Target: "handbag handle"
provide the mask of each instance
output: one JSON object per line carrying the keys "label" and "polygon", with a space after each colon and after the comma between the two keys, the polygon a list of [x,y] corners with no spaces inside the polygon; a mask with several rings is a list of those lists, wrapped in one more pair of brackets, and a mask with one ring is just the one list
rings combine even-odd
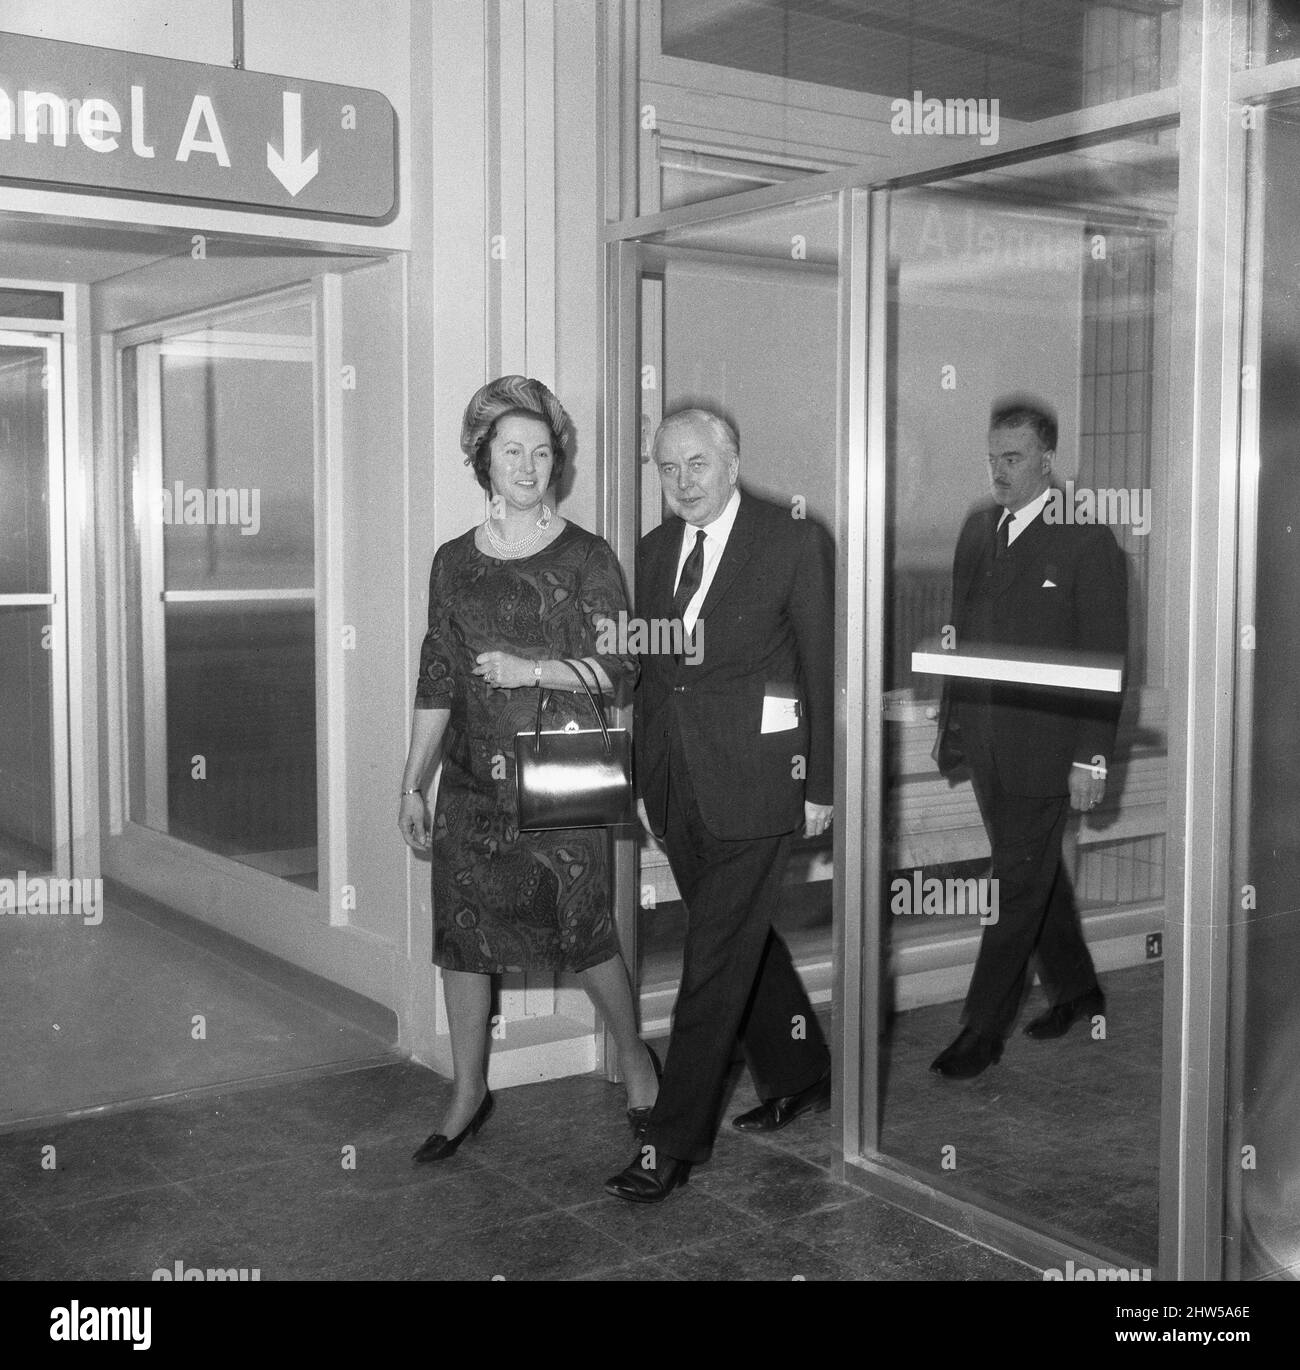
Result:
{"label": "handbag handle", "polygon": [[[581,686],[595,714],[602,736],[604,753],[608,756],[612,753],[612,747],[607,726],[603,715],[604,703],[604,695],[599,679],[592,668],[588,667],[600,698],[599,706],[584,676],[577,668],[577,663],[566,659],[561,663],[568,667]],[[544,693],[539,689],[534,735],[534,755],[540,754],[540,739]]]}

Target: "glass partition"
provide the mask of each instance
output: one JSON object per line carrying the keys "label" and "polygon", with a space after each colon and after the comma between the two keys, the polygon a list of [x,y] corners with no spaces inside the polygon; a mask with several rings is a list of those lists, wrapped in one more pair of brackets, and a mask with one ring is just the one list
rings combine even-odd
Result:
{"label": "glass partition", "polygon": [[[722,412],[739,431],[741,490],[789,509],[791,517],[819,520],[833,537],[836,520],[838,364],[837,199],[822,197],[761,214],[736,216],[650,238],[638,246],[640,421],[641,426],[638,537],[661,523],[664,507],[650,445],[659,420],[675,410],[696,405]],[[640,857],[640,906],[637,923],[638,971],[646,1025],[667,1025],[679,976],[686,917],[664,854],[650,837],[643,836]],[[828,836],[796,845],[779,924],[816,1003],[829,1001],[832,952],[831,842]]]}
{"label": "glass partition", "polygon": [[312,888],[317,880],[314,326],[309,299],[248,306],[208,326],[172,326],[160,337],[123,349],[122,371],[127,447],[134,459],[139,611],[132,628],[131,819],[145,826]]}
{"label": "glass partition", "polygon": [[21,875],[65,874],[69,858],[66,643],[62,516],[63,466],[59,340],[0,331],[0,575],[0,805],[0,880],[18,880]]}
{"label": "glass partition", "polygon": [[1300,190],[1293,170],[1300,155],[1300,109],[1292,106],[1269,110],[1251,139],[1251,151],[1241,447],[1240,566],[1237,602],[1237,707],[1232,882],[1228,1097],[1225,1155],[1225,1273],[1234,1278],[1300,1278],[1300,1000],[1295,989],[1300,970],[1300,740],[1295,683],[1300,670],[1300,473],[1294,460],[1300,433],[1300,326],[1292,300],[1300,259]]}
{"label": "glass partition", "polygon": [[[1293,167],[1300,150],[1300,79],[1279,64],[1300,58],[1300,9],[1280,2],[1177,4],[961,6],[967,59],[1000,21],[1028,47],[994,84],[1008,120],[1058,119],[1007,161],[954,141],[950,158],[884,146],[892,91],[868,73],[887,61],[886,4],[746,3],[693,6],[650,0],[664,45],[649,74],[656,93],[710,71],[719,99],[693,123],[736,133],[765,88],[784,123],[753,125],[747,159],[811,149],[835,111],[857,170],[800,251],[836,270],[839,317],[806,335],[838,363],[838,481],[828,520],[840,533],[840,796],[862,834],[841,827],[833,845],[840,954],[837,1005],[844,1172],[864,1187],[1024,1256],[1088,1254],[1134,1277],[1219,1275],[1229,1278],[1293,1278],[1300,1269],[1300,1101],[1292,1084],[1299,1033],[1292,989],[1300,954],[1295,619],[1296,442],[1294,281],[1300,268]],[[978,693],[1054,690],[1059,712],[1085,714],[1105,696],[1116,727],[1103,768],[1079,761],[1100,792],[1073,785],[1046,909],[1070,909],[1098,985],[1045,1031],[1021,1031],[1064,1000],[1041,934],[997,1053],[963,1078],[933,1068],[962,1028],[981,947],[997,924],[1009,833],[1026,825],[1003,821],[996,867],[986,781],[935,762],[945,683],[964,677]],[[1087,527],[1113,568],[1106,598],[1082,595],[1065,556],[1044,567],[1032,626],[1103,603],[1124,651],[1099,662],[1018,647],[996,662],[943,639],[971,606],[971,580],[953,584],[962,527],[986,527],[978,571],[1007,579],[989,510],[1004,499],[1013,451],[990,452],[991,411],[1012,400],[1052,411],[1051,476],[1038,519]],[[747,216],[672,215],[680,227],[616,246],[637,277],[614,310],[624,357],[672,357],[676,327],[664,304],[674,265],[736,252],[774,267],[813,200],[806,197]],[[666,397],[652,393],[664,371],[618,372],[625,399],[639,375],[642,458]],[[757,330],[742,375],[773,363],[779,387],[790,365],[782,331]],[[913,58],[953,10],[901,15]],[[847,61],[854,24],[879,31],[870,63]],[[639,527],[657,519],[654,484],[641,480]],[[1241,412],[1240,467],[1221,440]],[[1132,103],[1075,120],[1061,115],[1128,98]],[[925,69],[911,66],[905,83],[927,94]],[[641,307],[635,339],[626,321],[633,292]],[[660,151],[685,136],[661,122]],[[1036,454],[1048,452],[1047,427],[1033,426]],[[724,355],[695,355],[701,377]],[[1180,29],[1196,46],[1179,65]],[[1244,219],[1246,276],[1236,278]]]}
{"label": "glass partition", "polygon": [[[1158,134],[890,193],[888,208],[886,614],[881,1026],[878,1068],[879,1150],[944,1187],[1053,1235],[1153,1267],[1156,1257],[1167,777],[1165,692],[1169,454],[1170,269],[1178,168],[1172,134]],[[1104,798],[1087,813],[1064,809],[1061,872],[1030,899],[1018,882],[1042,796],[1059,795],[1072,768],[1067,757],[1049,779],[1020,748],[1046,750],[1106,705],[1072,681],[1044,692],[1025,672],[1034,640],[1063,658],[1090,645],[1093,620],[1126,615],[1130,631],[1117,741],[1105,764]],[[1077,561],[1072,527],[1044,563],[1032,528],[996,593],[979,589],[1000,553],[971,532],[994,527],[1012,464],[989,430],[993,406],[1032,404],[1054,413],[1059,427],[1039,524],[1107,524],[1124,574],[1105,582],[1093,561]],[[1036,951],[1024,997],[1007,1006],[1002,1058],[972,1079],[946,1078],[931,1067],[965,1022],[989,1030],[988,970],[1012,943],[994,940],[1001,913],[1024,922]],[[1051,929],[1067,926],[1071,899],[1105,999],[1060,1037],[1034,1038],[1022,1029],[1068,993],[1051,979],[1065,975]],[[946,679],[972,728],[971,708],[1003,709],[1006,726],[983,759],[942,776],[933,757]],[[965,663],[982,679],[959,684],[942,656],[982,622],[987,640],[1020,643],[999,686],[992,665]],[[978,953],[987,940],[980,985],[971,989]],[[1006,855],[991,865],[993,828]],[[1045,712],[1065,722],[1041,728]]]}

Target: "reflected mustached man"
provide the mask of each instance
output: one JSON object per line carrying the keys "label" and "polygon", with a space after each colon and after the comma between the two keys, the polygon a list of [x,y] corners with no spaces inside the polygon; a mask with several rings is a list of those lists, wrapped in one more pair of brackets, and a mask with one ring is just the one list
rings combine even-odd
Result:
{"label": "reflected mustached man", "polygon": [[660,1090],[631,1163],[604,1185],[609,1194],[633,1202],[658,1203],[687,1178],[691,1164],[708,1159],[735,1038],[739,1036],[763,1104],[733,1121],[743,1130],[770,1131],[830,1104],[830,1056],[785,944],[772,928],[790,848],[797,829],[819,836],[832,823],[834,561],[829,537],[817,524],[738,489],[739,447],[734,429],[716,413],[692,408],[667,417],[655,437],[654,454],[666,502],[674,515],[642,539],[637,555],[636,602],[641,621],[681,617],[688,629],[707,620],[705,650],[696,662],[662,653],[644,656],[635,698],[637,787],[647,827],[663,842],[688,916],[683,971]]}
{"label": "reflected mustached man", "polygon": [[[1117,694],[946,677],[934,757],[944,775],[967,764],[992,851],[992,877],[998,881],[999,920],[985,927],[964,1008],[962,1032],[930,1067],[947,1078],[972,1078],[997,1061],[1020,1008],[1031,958],[1036,960],[1051,1008],[1026,1026],[1025,1033],[1037,1040],[1062,1036],[1076,1019],[1104,1011],[1104,1000],[1082,932],[1060,848],[1069,810],[1089,811],[1103,800],[1122,698]],[[1057,422],[1049,408],[1029,400],[995,406],[990,420],[989,459],[993,504],[972,512],[961,531],[954,559],[952,612],[959,652],[976,644],[997,645],[1012,657],[1023,651],[1097,652],[1123,659],[1128,644],[1125,559],[1111,530],[1103,525],[1050,523],[1043,518],[1057,438]]]}

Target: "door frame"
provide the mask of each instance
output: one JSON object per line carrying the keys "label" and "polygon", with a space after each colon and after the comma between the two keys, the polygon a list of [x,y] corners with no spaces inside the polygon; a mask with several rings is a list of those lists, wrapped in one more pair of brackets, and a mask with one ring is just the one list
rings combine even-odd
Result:
{"label": "door frame", "polygon": [[[172,905],[178,884],[188,892],[179,905],[191,910],[235,900],[253,910],[275,908],[291,916],[272,932],[272,944],[292,938],[292,925],[301,917],[314,924],[335,922],[330,892],[332,858],[336,852],[329,764],[339,750],[334,732],[342,726],[326,676],[328,624],[324,623],[330,576],[329,538],[333,527],[323,506],[336,481],[337,444],[325,440],[333,428],[320,411],[334,396],[321,380],[322,337],[337,323],[325,276],[120,330],[104,340],[109,365],[104,398],[115,416],[113,454],[117,473],[111,517],[117,552],[112,578],[118,586],[129,586],[128,564],[135,553],[130,523],[138,519],[140,575],[138,603],[121,596],[109,634],[116,637],[119,668],[109,680],[108,776],[114,820],[107,838],[115,844],[106,858],[109,873]],[[316,718],[318,883],[316,889],[304,888],[260,868],[182,840],[167,832],[165,758],[165,666],[163,630],[162,525],[135,503],[151,485],[161,490],[162,436],[158,421],[162,356],[170,350],[207,350],[209,345],[178,342],[176,336],[222,325],[289,299],[311,306],[315,336],[310,346],[232,336],[210,345],[220,356],[284,354],[313,365],[314,598],[316,610],[315,653],[318,678]],[[127,694],[133,611],[139,615],[145,692],[144,785],[145,823],[131,818],[132,752]],[[135,393],[128,392],[123,355],[136,348],[137,364]],[[134,409],[138,417],[135,452],[127,450],[125,416]],[[304,599],[304,591],[258,592],[256,598]],[[176,592],[181,599],[209,598],[206,592]],[[233,600],[251,596],[234,591],[218,597]],[[216,897],[223,887],[231,899]]]}

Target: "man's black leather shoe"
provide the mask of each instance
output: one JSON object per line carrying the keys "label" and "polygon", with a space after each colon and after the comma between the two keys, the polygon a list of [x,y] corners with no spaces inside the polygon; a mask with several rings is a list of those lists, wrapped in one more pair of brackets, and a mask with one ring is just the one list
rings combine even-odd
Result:
{"label": "man's black leather shoe", "polygon": [[822,1078],[802,1091],[766,1100],[756,1108],[734,1118],[731,1124],[738,1129],[753,1132],[770,1132],[782,1129],[804,1113],[827,1111],[831,1101],[831,1078],[829,1070]]}
{"label": "man's black leather shoe", "polygon": [[973,1078],[1001,1058],[1003,1050],[1003,1040],[999,1037],[981,1033],[967,1026],[948,1048],[939,1054],[932,1063],[930,1069],[946,1078],[959,1079]]}
{"label": "man's black leather shoe", "polygon": [[1024,1030],[1025,1035],[1038,1040],[1057,1038],[1065,1034],[1077,1019],[1105,1013],[1104,995],[1097,989],[1055,1006],[1029,1023]]}
{"label": "man's black leather shoe", "polygon": [[690,1162],[661,1153],[657,1157],[657,1164],[648,1167],[643,1164],[646,1148],[643,1147],[623,1171],[607,1180],[604,1185],[605,1191],[613,1196],[635,1203],[658,1203],[666,1199],[673,1189],[688,1182]]}

